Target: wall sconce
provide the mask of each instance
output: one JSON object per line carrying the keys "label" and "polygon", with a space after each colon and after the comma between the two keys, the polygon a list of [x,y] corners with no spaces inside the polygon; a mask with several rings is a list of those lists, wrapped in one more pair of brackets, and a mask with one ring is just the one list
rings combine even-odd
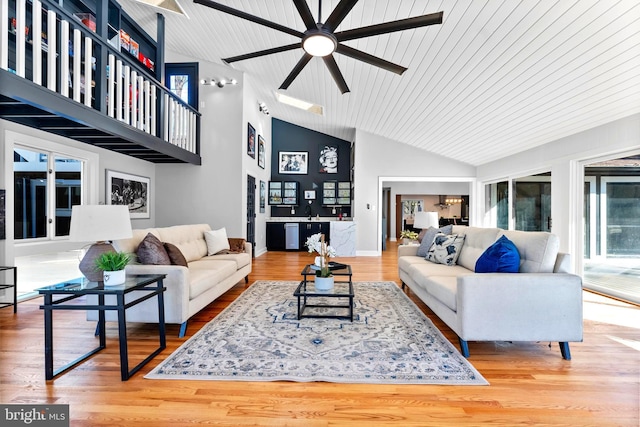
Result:
{"label": "wall sconce", "polygon": [[218,86],[219,88],[223,88],[227,85],[236,85],[238,80],[234,79],[222,78],[217,79],[213,78],[206,78],[201,80],[201,85]]}
{"label": "wall sconce", "polygon": [[264,102],[260,102],[258,103],[259,107],[259,111],[266,115],[269,115],[269,111],[265,103]]}

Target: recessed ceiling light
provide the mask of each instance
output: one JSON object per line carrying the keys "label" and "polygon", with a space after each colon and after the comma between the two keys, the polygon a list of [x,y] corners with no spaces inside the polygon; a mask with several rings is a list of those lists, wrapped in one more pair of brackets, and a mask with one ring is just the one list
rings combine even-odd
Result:
{"label": "recessed ceiling light", "polygon": [[276,92],[275,93],[276,99],[280,102],[284,104],[288,105],[319,115],[324,116],[324,110],[323,106],[305,101],[295,98]]}
{"label": "recessed ceiling light", "polygon": [[135,0],[144,4],[174,13],[185,16],[185,17],[189,18],[184,10],[177,0]]}

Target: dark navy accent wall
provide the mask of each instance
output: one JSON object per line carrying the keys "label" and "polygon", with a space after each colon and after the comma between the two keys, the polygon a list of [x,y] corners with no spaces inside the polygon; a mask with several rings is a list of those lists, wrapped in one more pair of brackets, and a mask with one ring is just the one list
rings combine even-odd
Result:
{"label": "dark navy accent wall", "polygon": [[[336,214],[332,214],[332,208],[322,207],[322,186],[324,181],[331,181],[350,182],[351,142],[324,134],[274,118],[272,118],[272,127],[271,181],[299,181],[299,204],[295,209],[295,215],[290,214],[291,207],[271,207],[271,217],[285,217],[289,216],[304,217],[308,216],[308,211],[305,207],[310,204],[304,198],[304,190],[316,190],[316,198],[311,205],[311,216],[329,217],[341,212],[345,216],[350,216],[350,206],[337,209]],[[279,155],[281,151],[292,152],[308,152],[308,174],[279,174]],[[319,162],[320,153],[327,146],[338,147],[338,168],[337,173],[320,173],[322,166]]]}

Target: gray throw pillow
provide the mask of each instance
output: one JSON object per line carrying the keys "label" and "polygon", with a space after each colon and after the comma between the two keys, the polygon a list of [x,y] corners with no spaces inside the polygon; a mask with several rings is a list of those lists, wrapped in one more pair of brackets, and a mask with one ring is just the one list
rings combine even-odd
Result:
{"label": "gray throw pillow", "polygon": [[140,242],[136,252],[138,259],[141,264],[158,265],[171,265],[171,261],[163,244],[156,236],[149,232],[146,237]]}
{"label": "gray throw pillow", "polygon": [[437,233],[443,233],[449,236],[452,232],[452,225],[448,225],[437,229],[433,227],[429,227],[422,240],[419,248],[416,255],[422,257],[426,257]]}

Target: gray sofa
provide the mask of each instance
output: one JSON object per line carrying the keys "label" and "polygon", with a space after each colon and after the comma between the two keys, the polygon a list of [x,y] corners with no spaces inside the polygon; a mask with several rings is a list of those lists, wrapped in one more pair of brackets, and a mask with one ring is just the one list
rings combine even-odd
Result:
{"label": "gray sofa", "polygon": [[[174,244],[182,253],[188,263],[188,267],[177,265],[145,265],[133,263],[126,267],[127,274],[166,274],[164,285],[166,289],[164,296],[166,323],[181,325],[179,336],[185,336],[188,319],[235,285],[244,278],[246,284],[252,269],[252,244],[245,242],[245,252],[214,255],[208,256],[204,232],[211,230],[209,224],[196,224],[167,227],[133,230],[133,238],[115,241],[114,246],[117,250],[134,254],[138,246],[148,233],[154,234],[160,241]],[[127,322],[158,323],[157,303],[154,299],[149,299],[126,310]],[[117,320],[116,313],[107,310],[106,318],[113,321]],[[97,312],[89,312],[88,316],[89,320],[97,320]]]}
{"label": "gray sofa", "polygon": [[[544,232],[508,231],[496,228],[479,228],[453,225],[452,234],[466,235],[456,265],[450,266],[431,262],[416,255],[419,245],[401,245],[398,250],[398,267],[403,289],[407,286],[445,323],[458,335],[462,354],[469,357],[468,341],[558,341],[563,358],[570,360],[569,342],[582,342],[583,332],[582,299],[582,281],[580,277],[569,273],[569,255],[559,252],[559,242],[557,236]],[[503,234],[517,246],[521,260],[519,273],[474,273],[476,262],[480,255]]]}

